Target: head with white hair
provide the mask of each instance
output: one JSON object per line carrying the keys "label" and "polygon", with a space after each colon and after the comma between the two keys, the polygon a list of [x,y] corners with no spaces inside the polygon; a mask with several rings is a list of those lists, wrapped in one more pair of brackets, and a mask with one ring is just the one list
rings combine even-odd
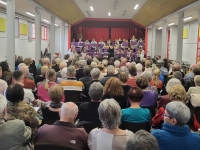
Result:
{"label": "head with white hair", "polygon": [[113,65],[109,65],[107,68],[107,75],[113,75],[115,73],[115,69]]}
{"label": "head with white hair", "polygon": [[121,69],[118,70],[118,73],[125,72],[128,74],[129,74],[129,72],[127,68],[128,67],[123,66],[119,68]]}
{"label": "head with white hair", "polygon": [[171,79],[167,82],[166,89],[167,93],[168,93],[170,89],[173,85],[180,84],[181,84],[180,80],[176,79],[177,78],[173,78]]}
{"label": "head with white hair", "polygon": [[63,61],[59,63],[59,69],[61,70],[66,67],[67,67],[67,63],[64,61]]}
{"label": "head with white hair", "polygon": [[99,118],[102,123],[104,128],[110,129],[114,129],[120,125],[121,113],[121,109],[118,103],[118,102],[113,99],[105,99],[105,100],[101,102],[98,109],[99,117]]}
{"label": "head with white hair", "polygon": [[60,111],[60,121],[66,122],[70,122],[70,123],[74,124],[74,122],[78,114],[78,108],[76,104],[72,102],[67,102],[63,104]]}
{"label": "head with white hair", "polygon": [[137,71],[142,71],[143,66],[141,65],[143,64],[138,63],[134,66],[137,68]]}
{"label": "head with white hair", "polygon": [[18,69],[24,73],[24,77],[27,77],[29,73],[29,71],[28,66],[22,66]]}
{"label": "head with white hair", "polygon": [[90,66],[92,67],[90,68],[96,68],[97,67],[97,63],[96,62],[92,62]]}
{"label": "head with white hair", "polygon": [[90,73],[93,80],[97,80],[99,78],[100,74],[100,70],[98,68],[94,68],[90,71],[92,72]]}
{"label": "head with white hair", "polygon": [[83,67],[87,65],[87,64],[85,60],[79,60],[78,66],[80,67],[78,68],[85,68]]}
{"label": "head with white hair", "polygon": [[21,66],[26,66],[26,64],[24,63],[20,63],[18,66],[18,68],[23,67]]}
{"label": "head with white hair", "polygon": [[6,109],[7,107],[7,103],[6,98],[2,95],[0,93],[0,118],[5,118],[7,113]]}
{"label": "head with white hair", "polygon": [[61,71],[61,77],[63,78],[67,78],[67,67],[64,67]]}
{"label": "head with white hair", "polygon": [[109,60],[104,59],[103,58],[102,63],[105,67],[107,67],[108,61]]}
{"label": "head with white hair", "polygon": [[120,64],[120,61],[118,60],[117,59],[114,63],[115,68],[119,68]]}

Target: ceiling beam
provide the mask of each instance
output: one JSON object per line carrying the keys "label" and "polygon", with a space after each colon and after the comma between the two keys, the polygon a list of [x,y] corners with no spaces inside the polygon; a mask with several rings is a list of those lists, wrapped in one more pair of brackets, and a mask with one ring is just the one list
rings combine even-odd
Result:
{"label": "ceiling beam", "polygon": [[125,10],[122,15],[122,17],[124,17],[127,11]]}

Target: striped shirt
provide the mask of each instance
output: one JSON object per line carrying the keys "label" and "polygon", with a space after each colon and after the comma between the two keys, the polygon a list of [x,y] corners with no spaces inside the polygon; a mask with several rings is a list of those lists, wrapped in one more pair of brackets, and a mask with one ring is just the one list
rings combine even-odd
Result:
{"label": "striped shirt", "polygon": [[69,78],[66,80],[61,82],[60,84],[64,89],[65,90],[81,91],[84,89],[84,86],[82,82],[81,81],[77,81],[76,78]]}

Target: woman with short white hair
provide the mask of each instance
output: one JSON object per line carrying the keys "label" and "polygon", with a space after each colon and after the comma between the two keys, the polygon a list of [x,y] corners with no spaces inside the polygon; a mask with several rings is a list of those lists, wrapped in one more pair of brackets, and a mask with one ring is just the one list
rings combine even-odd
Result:
{"label": "woman with short white hair", "polygon": [[142,64],[138,63],[135,65],[135,66],[137,70],[137,77],[140,76],[142,76],[142,71],[143,67]]}
{"label": "woman with short white hair", "polygon": [[166,105],[164,115],[163,113],[164,118],[164,122],[162,128],[162,130],[153,130],[152,132],[153,136],[157,139],[159,145],[159,149],[162,150],[181,150],[185,149],[190,150],[196,150],[200,149],[200,138],[198,134],[194,132],[190,132],[190,129],[186,124],[190,118],[190,110],[184,103],[176,101],[170,103]]}
{"label": "woman with short white hair", "polygon": [[61,71],[61,77],[58,77],[57,80],[57,84],[60,84],[62,81],[67,80],[67,67],[64,67]]}
{"label": "woman with short white hair", "polygon": [[123,130],[119,129],[120,122],[121,116],[121,109],[118,103],[113,99],[105,99],[105,100],[101,102],[98,109],[99,117],[99,118],[103,125],[103,128],[101,129],[96,128],[91,131],[88,137],[88,145],[90,149],[91,150],[110,150],[115,149],[120,150],[124,150],[126,143],[130,137],[134,135],[131,131],[127,130]]}
{"label": "woman with short white hair", "polygon": [[200,75],[196,75],[194,78],[195,87],[190,87],[187,93],[187,96],[190,96],[190,94],[200,94]]}

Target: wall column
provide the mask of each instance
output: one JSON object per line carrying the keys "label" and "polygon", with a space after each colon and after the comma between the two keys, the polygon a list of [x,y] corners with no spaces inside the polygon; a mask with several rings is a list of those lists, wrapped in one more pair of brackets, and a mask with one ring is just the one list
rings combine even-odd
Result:
{"label": "wall column", "polygon": [[162,40],[161,55],[161,59],[167,58],[166,57],[167,43],[167,20],[163,20],[162,23]]}
{"label": "wall column", "polygon": [[152,48],[151,57],[154,58],[155,54],[155,47],[156,39],[155,41],[156,37],[156,27],[154,24],[152,27]]}
{"label": "wall column", "polygon": [[40,57],[41,59],[41,9],[37,7],[35,9],[35,61],[37,65],[39,62]]}
{"label": "wall column", "polygon": [[64,59],[65,51],[65,22],[61,22],[60,31],[60,49],[61,59]]}
{"label": "wall column", "polygon": [[180,63],[182,62],[182,58],[183,44],[183,29],[184,23],[183,18],[184,20],[184,12],[180,12],[178,15],[178,25],[177,40],[177,48],[176,57],[176,61]]}
{"label": "wall column", "polygon": [[7,48],[6,55],[7,61],[10,67],[10,70],[13,71],[15,70],[15,0],[7,0],[6,3],[7,1],[6,10],[6,27],[7,43]]}
{"label": "wall column", "polygon": [[50,34],[50,48],[49,52],[51,53],[51,56],[53,56],[55,52],[55,24],[54,26],[55,22],[55,17],[53,16],[51,16],[51,21]]}

